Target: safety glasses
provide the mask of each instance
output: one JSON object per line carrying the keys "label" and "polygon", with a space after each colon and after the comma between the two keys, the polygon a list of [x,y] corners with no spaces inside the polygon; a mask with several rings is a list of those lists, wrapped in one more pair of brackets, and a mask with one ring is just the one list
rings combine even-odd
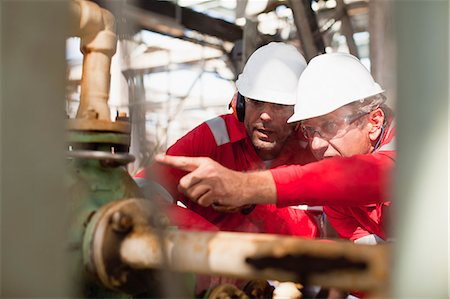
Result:
{"label": "safety glasses", "polygon": [[245,97],[246,106],[247,105],[253,109],[260,111],[264,109],[267,109],[273,112],[280,113],[293,113],[293,107],[292,105],[288,105],[278,104],[261,101],[255,100]]}
{"label": "safety glasses", "polygon": [[353,123],[362,117],[369,113],[358,113],[360,114],[350,115],[337,119],[330,119],[324,121],[318,125],[314,126],[310,125],[306,122],[301,122],[301,130],[306,139],[311,140],[313,139],[316,133],[322,138],[328,140],[341,137],[347,133]]}

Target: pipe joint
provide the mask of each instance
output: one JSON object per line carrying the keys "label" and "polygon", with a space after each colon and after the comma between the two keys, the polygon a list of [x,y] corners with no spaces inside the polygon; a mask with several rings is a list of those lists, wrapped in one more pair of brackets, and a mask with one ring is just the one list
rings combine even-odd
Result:
{"label": "pipe joint", "polygon": [[90,1],[74,0],[74,5],[72,9],[76,11],[77,17],[79,20],[79,26],[78,30],[80,36],[88,35],[100,31],[104,28],[103,21],[103,16],[102,9],[96,4]]}
{"label": "pipe joint", "polygon": [[86,36],[82,37],[81,42],[81,50],[83,54],[87,54],[91,52],[101,52],[105,54],[109,57],[112,57],[116,51],[117,38],[115,32],[107,30],[103,30],[91,35]]}

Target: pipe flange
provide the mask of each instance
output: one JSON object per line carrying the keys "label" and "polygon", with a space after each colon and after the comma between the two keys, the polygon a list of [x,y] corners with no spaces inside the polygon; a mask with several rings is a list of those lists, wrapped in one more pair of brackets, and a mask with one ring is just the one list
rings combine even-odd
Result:
{"label": "pipe flange", "polygon": [[114,122],[96,119],[90,119],[79,118],[75,119],[67,119],[67,126],[68,130],[83,131],[96,131],[113,132],[117,132],[131,134],[131,126],[129,122],[125,122],[119,121]]}
{"label": "pipe flange", "polygon": [[90,150],[74,150],[72,151],[67,151],[66,156],[70,158],[86,159],[95,160],[99,160],[103,161],[108,165],[125,165],[135,160],[135,157],[133,155],[126,153],[116,153],[100,151]]}
{"label": "pipe flange", "polygon": [[[77,148],[77,145],[93,144],[102,145],[111,145],[111,147],[118,148],[122,147],[128,149],[130,145],[131,139],[130,135],[122,133],[102,132],[78,131],[67,131],[67,138],[68,144],[74,148]],[[97,148],[97,150],[102,150],[101,148]],[[117,150],[117,152],[121,152],[121,150]]]}
{"label": "pipe flange", "polygon": [[156,214],[154,204],[151,200],[130,198],[132,199],[121,200],[113,202],[102,207],[96,212],[87,225],[85,234],[83,240],[83,263],[89,273],[93,275],[106,287],[110,289],[130,294],[151,293],[155,292],[158,285],[162,283],[158,270],[142,269],[132,269],[121,261],[120,252],[121,244],[129,234],[140,230],[144,227],[151,227]]}

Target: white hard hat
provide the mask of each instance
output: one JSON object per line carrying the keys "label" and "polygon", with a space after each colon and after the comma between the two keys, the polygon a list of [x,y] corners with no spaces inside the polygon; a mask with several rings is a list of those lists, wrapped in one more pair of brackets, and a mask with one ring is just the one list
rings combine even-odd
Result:
{"label": "white hard hat", "polygon": [[317,56],[311,60],[299,80],[298,85],[297,101],[294,108],[294,114],[287,122],[294,122],[324,115],[329,113],[345,105],[355,101],[364,99],[384,92],[380,85],[376,83],[367,68],[355,57],[346,53],[330,53]]}
{"label": "white hard hat", "polygon": [[301,74],[306,67],[306,61],[294,46],[279,42],[272,42],[257,49],[249,58],[242,72],[238,77],[236,84],[239,93],[246,97],[260,101],[288,105],[294,105],[296,102],[297,86],[298,80]]}

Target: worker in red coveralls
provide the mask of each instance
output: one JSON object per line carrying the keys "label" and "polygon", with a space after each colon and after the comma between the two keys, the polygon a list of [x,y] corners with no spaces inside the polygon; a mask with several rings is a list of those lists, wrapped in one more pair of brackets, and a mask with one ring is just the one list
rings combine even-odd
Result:
{"label": "worker in red coveralls", "polygon": [[199,205],[208,206],[215,204],[231,207],[253,204],[275,204],[280,207],[303,204],[310,205],[322,205],[329,220],[340,236],[358,243],[373,244],[383,242],[389,238],[385,225],[390,202],[389,192],[395,160],[395,126],[391,111],[384,103],[383,89],[375,82],[366,68],[352,55],[341,53],[319,55],[312,59],[300,78],[298,85],[298,96],[294,115],[289,119],[288,123],[299,122],[302,131],[309,142],[309,146],[318,161],[304,165],[292,165],[259,172],[244,173],[227,169],[208,158],[198,158],[163,156],[157,156],[157,161],[192,172],[180,179],[179,189]]}
{"label": "worker in red coveralls", "polygon": [[[204,122],[181,138],[167,150],[167,155],[201,157],[208,157],[227,168],[244,172],[268,169],[290,164],[305,164],[316,160],[307,148],[307,142],[299,130],[295,130],[295,126],[286,122],[293,115],[296,98],[298,80],[306,65],[305,60],[295,47],[284,43],[272,42],[256,50],[249,58],[236,83],[238,92],[232,102],[234,113],[223,115]],[[279,210],[274,204],[262,205],[246,204],[229,208],[214,204],[204,207],[190,200],[177,190],[178,181],[188,173],[156,162],[150,168],[137,174],[136,178],[144,178],[149,175],[169,191],[174,200],[180,201],[190,209],[223,231],[284,234],[313,238],[319,236],[316,213],[301,209],[288,207]]]}

